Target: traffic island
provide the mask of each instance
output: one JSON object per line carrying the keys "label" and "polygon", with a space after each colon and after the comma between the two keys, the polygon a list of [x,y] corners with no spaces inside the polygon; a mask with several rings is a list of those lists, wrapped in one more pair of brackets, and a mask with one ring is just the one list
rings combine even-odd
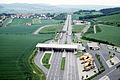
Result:
{"label": "traffic island", "polygon": [[43,56],[42,62],[43,66],[47,68],[48,70],[50,68],[49,59],[50,61],[51,53],[45,53],[44,58]]}

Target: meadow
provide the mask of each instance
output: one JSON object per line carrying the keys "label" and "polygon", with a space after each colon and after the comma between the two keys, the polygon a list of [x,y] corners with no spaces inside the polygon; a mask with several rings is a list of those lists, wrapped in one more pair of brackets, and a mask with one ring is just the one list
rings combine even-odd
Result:
{"label": "meadow", "polygon": [[[85,38],[89,40],[98,41],[98,42],[103,42],[103,43],[112,44],[117,46],[120,46],[120,35],[119,34],[120,34],[120,28],[119,27],[109,26],[109,25],[99,25],[99,27],[101,30],[101,31],[96,33],[96,34],[94,34],[92,32],[90,34],[88,33],[86,35],[84,35]],[[90,32],[90,29],[89,32]],[[91,31],[93,31],[91,30]]]}
{"label": "meadow", "polygon": [[54,33],[54,34],[62,30],[63,26],[64,25],[52,25],[54,26],[50,26],[42,29],[39,33],[41,34],[42,32],[42,34],[45,33]]}
{"label": "meadow", "polygon": [[99,12],[94,12],[87,14],[83,12],[84,13],[78,14],[73,14],[72,16],[73,20],[79,20],[79,17],[81,17],[93,15],[98,15],[103,13]]}
{"label": "meadow", "polygon": [[93,19],[98,23],[105,24],[107,25],[118,26],[119,23],[120,25],[120,14],[117,14],[113,15],[105,16]]}
{"label": "meadow", "polygon": [[78,33],[82,32],[82,31],[85,27],[85,25],[73,25],[72,28],[72,32],[74,33]]}
{"label": "meadow", "polygon": [[33,78],[36,78],[35,77],[39,78],[39,77],[36,76],[34,77],[35,74],[34,75],[33,70],[30,66],[28,62],[28,59],[34,49],[36,44],[39,42],[43,42],[49,39],[50,39],[54,38],[54,34],[47,34],[31,35],[17,35],[1,34],[0,37],[0,80],[29,80],[27,79],[32,80],[30,79],[37,80]]}

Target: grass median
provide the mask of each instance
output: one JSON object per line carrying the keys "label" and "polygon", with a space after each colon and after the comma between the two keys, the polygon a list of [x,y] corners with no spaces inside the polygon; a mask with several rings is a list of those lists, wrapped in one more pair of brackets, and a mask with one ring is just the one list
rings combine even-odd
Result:
{"label": "grass median", "polygon": [[61,66],[61,70],[64,70],[65,66],[65,57],[62,58]]}
{"label": "grass median", "polygon": [[47,68],[48,70],[50,68],[49,59],[50,61],[51,53],[45,53],[45,54],[42,60],[43,66]]}

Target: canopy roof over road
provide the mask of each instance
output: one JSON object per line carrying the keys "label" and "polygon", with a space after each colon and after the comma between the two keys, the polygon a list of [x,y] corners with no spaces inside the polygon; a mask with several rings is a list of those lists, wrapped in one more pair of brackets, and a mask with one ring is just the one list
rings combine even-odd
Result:
{"label": "canopy roof over road", "polygon": [[41,48],[57,48],[70,49],[77,49],[78,47],[78,45],[66,44],[45,44],[39,43],[35,46]]}

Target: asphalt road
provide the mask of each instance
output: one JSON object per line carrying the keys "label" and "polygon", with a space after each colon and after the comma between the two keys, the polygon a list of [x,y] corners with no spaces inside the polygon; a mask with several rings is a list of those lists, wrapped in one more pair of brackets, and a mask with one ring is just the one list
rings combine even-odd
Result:
{"label": "asphalt road", "polygon": [[[65,72],[61,71],[60,67],[61,69],[61,65],[62,57],[63,52],[54,52],[51,60],[51,65],[49,71],[48,72],[48,76],[47,74],[46,80],[63,80],[63,73]],[[66,33],[62,33],[62,38],[59,38],[58,42],[59,40],[59,44],[64,44],[66,40]],[[68,23],[69,16],[67,16],[67,18],[65,22],[65,26],[64,24],[63,29],[65,31],[67,31]]]}
{"label": "asphalt road", "polygon": [[[120,77],[120,76],[118,76],[120,73],[120,71],[117,69],[116,71],[116,66],[120,64],[120,63],[119,63],[114,66],[110,68],[108,66],[106,62],[109,58],[110,59],[108,55],[109,53],[109,51],[106,46],[103,44],[100,45],[100,50],[94,51],[95,50],[90,50],[87,45],[86,43],[83,43],[86,48],[86,50],[87,52],[92,54],[92,55],[95,60],[95,62],[97,66],[99,69],[100,71],[100,68],[101,70],[100,65],[96,57],[95,58],[95,54],[99,54],[100,55],[100,59],[102,62],[102,63],[104,66],[106,70],[101,74],[92,79],[93,80],[98,80],[102,77],[106,75],[111,79],[109,80],[118,80]],[[115,54],[120,60],[120,54],[113,51],[110,51],[111,53],[115,53]]]}
{"label": "asphalt road", "polygon": [[43,51],[39,51],[39,52],[35,58],[34,61],[37,66],[45,73],[46,76],[48,72],[48,69],[43,66],[40,62],[40,61],[42,57],[44,52]]}
{"label": "asphalt road", "polygon": [[72,52],[68,52],[66,55],[66,59],[65,68],[63,79],[64,80],[79,80],[78,69],[77,64],[76,60],[77,62],[77,58],[76,57]]}
{"label": "asphalt road", "polygon": [[37,34],[41,31],[40,30],[46,27],[48,27],[56,25],[57,24],[52,24],[54,25],[46,25],[41,27],[36,30],[33,34]]}
{"label": "asphalt road", "polygon": [[55,52],[52,57],[51,65],[47,76],[46,80],[62,80],[62,76],[60,68],[61,68],[62,54],[61,52]]}

